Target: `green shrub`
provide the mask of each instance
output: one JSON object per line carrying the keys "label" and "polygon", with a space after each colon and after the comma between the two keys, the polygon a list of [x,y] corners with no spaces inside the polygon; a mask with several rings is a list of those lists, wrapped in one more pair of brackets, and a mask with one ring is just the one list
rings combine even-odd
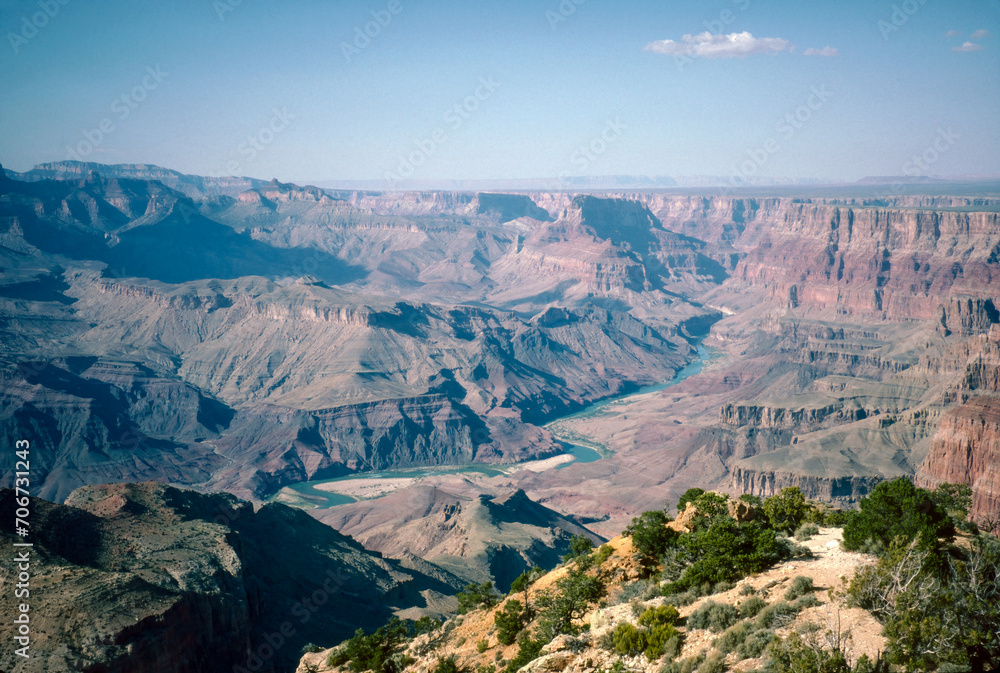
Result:
{"label": "green shrub", "polygon": [[706,493],[702,488],[693,487],[686,490],[680,497],[677,504],[677,509],[678,513],[683,512],[686,508],[688,502],[697,500],[697,498]]}
{"label": "green shrub", "polygon": [[662,588],[662,595],[666,596],[670,598],[671,603],[679,607],[683,607],[691,604],[699,599],[698,592],[693,590],[675,592],[671,591],[676,588],[677,584],[668,584]]}
{"label": "green shrub", "polygon": [[777,541],[779,546],[782,550],[782,554],[784,558],[812,558],[814,553],[806,546],[796,544],[791,538],[783,537],[779,537]]}
{"label": "green shrub", "polygon": [[932,499],[939,508],[949,516],[954,524],[965,521],[971,509],[972,501],[972,487],[967,484],[942,483],[929,494]]}
{"label": "green shrub", "polygon": [[577,631],[572,622],[583,615],[590,604],[595,602],[604,595],[604,585],[598,578],[588,575],[578,568],[573,568],[568,575],[557,582],[555,594],[535,600],[543,608],[539,622],[539,636],[547,641],[560,634],[572,634]]}
{"label": "green shrub", "polygon": [[638,623],[641,626],[645,626],[650,627],[658,625],[666,625],[671,626],[675,624],[679,618],[679,613],[675,606],[668,604],[647,609],[639,616]]}
{"label": "green shrub", "polygon": [[496,612],[494,616],[494,622],[497,628],[497,638],[499,642],[505,645],[510,645],[514,643],[518,635],[524,627],[526,620],[526,615],[523,604],[516,599],[509,599],[502,609]]}
{"label": "green shrub", "polygon": [[595,554],[595,563],[600,565],[606,562],[614,553],[614,548],[607,544],[604,544],[599,548]]}
{"label": "green shrub", "polygon": [[804,609],[820,606],[822,604],[816,596],[810,593],[800,597],[792,603],[792,607],[797,611],[800,611]]}
{"label": "green shrub", "polygon": [[802,596],[815,590],[812,578],[805,576],[798,576],[793,579],[789,589],[785,592],[784,597],[785,601],[792,601]]}
{"label": "green shrub", "polygon": [[443,657],[438,657],[435,667],[431,669],[431,673],[461,673],[461,669],[458,666],[454,655],[445,658]]}
{"label": "green shrub", "polygon": [[739,613],[741,618],[746,619],[753,618],[769,604],[766,600],[759,596],[753,595],[744,600],[739,607]]}
{"label": "green shrub", "polygon": [[729,496],[706,491],[693,500],[695,506],[698,514],[690,524],[693,529],[697,531],[708,529],[714,522],[720,518],[725,518],[730,519],[728,512],[728,506]]}
{"label": "green shrub", "polygon": [[790,487],[784,489],[777,495],[765,499],[762,506],[762,510],[773,528],[790,534],[805,520],[811,508],[807,503],[804,496],[798,487]]}
{"label": "green shrub", "polygon": [[663,652],[662,656],[667,658],[668,661],[672,661],[680,655],[683,647],[683,638],[682,634],[678,633],[667,639],[663,646]]}
{"label": "green shrub", "polygon": [[767,528],[756,522],[738,524],[729,517],[720,517],[715,520],[707,530],[686,534],[681,538],[681,542],[694,560],[676,583],[681,590],[705,583],[712,585],[722,581],[733,582],[752,573],[763,571],[779,561],[787,558],[790,552],[787,546],[779,540],[774,530]]}
{"label": "green shrub", "polygon": [[723,654],[717,651],[712,651],[698,667],[698,673],[724,673],[729,669],[725,662],[725,658]]}
{"label": "green shrub", "polygon": [[758,592],[752,585],[746,584],[741,589],[739,593],[740,596],[749,596],[754,595]]}
{"label": "green shrub", "polygon": [[646,648],[647,644],[644,632],[633,625],[628,623],[621,623],[616,626],[612,632],[612,641],[615,653],[622,655],[634,656],[643,652]]}
{"label": "green shrub", "polygon": [[584,535],[572,535],[570,542],[570,548],[568,556],[569,559],[575,558],[586,554],[590,554],[594,547],[592,540]]}
{"label": "green shrub", "polygon": [[736,608],[726,603],[717,603],[713,601],[708,601],[690,614],[687,620],[687,626],[691,629],[708,629],[714,632],[720,632],[725,630],[739,619],[739,614]]}
{"label": "green shrub", "polygon": [[847,522],[849,518],[849,513],[845,511],[837,509],[826,511],[822,524],[827,527],[835,527],[842,528]]}
{"label": "green shrub", "polygon": [[528,589],[534,580],[536,574],[535,571],[541,572],[541,568],[536,568],[532,571],[525,571],[512,582],[510,588],[510,594],[514,594],[519,593]]}
{"label": "green shrub", "polygon": [[681,635],[672,624],[658,623],[652,623],[648,628],[646,635],[646,646],[644,653],[648,660],[653,661],[665,655],[669,655],[672,660],[680,651],[682,639]]}
{"label": "green shrub", "polygon": [[457,594],[459,614],[465,614],[473,610],[483,607],[489,608],[496,604],[499,598],[499,593],[495,590],[492,580],[479,585],[473,583],[466,585],[465,589]]}
{"label": "green shrub", "polygon": [[635,548],[646,560],[653,561],[658,559],[672,546],[676,543],[679,534],[666,526],[671,520],[663,511],[647,511],[632,520],[631,524],[625,529],[624,534],[631,537],[632,543]]}
{"label": "green shrub", "polygon": [[415,635],[432,632],[441,626],[441,622],[434,618],[429,616],[424,616],[413,622],[413,630]]}
{"label": "green shrub", "polygon": [[813,535],[819,534],[819,527],[814,523],[803,523],[794,531],[794,539],[801,542],[810,540]]}
{"label": "green shrub", "polygon": [[754,631],[754,626],[751,622],[745,621],[740,621],[728,628],[714,643],[716,648],[725,655],[737,650],[739,646],[743,644],[749,634]]}
{"label": "green shrub", "polygon": [[617,625],[613,630],[602,637],[601,646],[620,655],[636,655],[642,652],[651,662],[669,653],[673,658],[680,650],[681,636],[673,625],[679,617],[678,611],[671,605],[648,609],[640,615],[638,627],[624,622]]}
{"label": "green shrub", "polygon": [[805,639],[793,632],[785,640],[774,639],[768,648],[768,673],[851,673],[852,669],[843,651],[837,649],[831,650],[823,647],[817,639]]}
{"label": "green shrub", "polygon": [[859,568],[852,579],[847,592],[848,604],[869,610],[882,624],[887,643],[887,660],[910,670],[943,670],[944,665],[965,666],[967,670],[1000,670],[1000,541],[987,534],[970,539],[970,550],[953,548],[944,554],[924,546],[916,539],[908,544],[896,539],[876,565]]}
{"label": "green shrub", "polygon": [[659,587],[655,582],[645,579],[641,579],[622,585],[615,599],[618,604],[629,602],[633,600],[648,600],[655,597],[659,594]]}
{"label": "green shrub", "polygon": [[891,481],[880,482],[860,503],[860,510],[850,516],[843,530],[843,545],[850,550],[860,550],[870,541],[883,548],[899,536],[906,542],[917,539],[923,547],[936,547],[939,538],[951,539],[954,531],[950,518],[934,501],[929,492],[915,487],[908,479],[902,477]]}
{"label": "green shrub", "polygon": [[755,508],[761,507],[763,503],[762,498],[756,495],[746,493],[739,496],[739,500],[748,504]]}
{"label": "green shrub", "polygon": [[342,665],[348,662],[352,671],[365,671],[370,670],[376,673],[400,673],[400,659],[393,656],[398,648],[405,640],[408,634],[408,627],[399,618],[393,617],[384,625],[371,634],[366,634],[363,629],[358,629],[353,637],[346,642],[343,647],[333,652],[329,658],[333,665]]}
{"label": "green shrub", "polygon": [[765,607],[756,615],[756,622],[759,628],[769,628],[782,626],[790,622],[794,617],[797,611],[792,605],[786,602],[776,602]]}
{"label": "green shrub", "polygon": [[481,654],[485,652],[489,649],[489,645],[488,640],[484,638],[477,641],[476,646],[477,652]]}
{"label": "green shrub", "polygon": [[740,660],[744,659],[760,657],[774,638],[775,635],[773,631],[765,629],[751,631],[737,649],[737,656]]}
{"label": "green shrub", "polygon": [[346,652],[346,646],[332,650],[327,659],[327,665],[331,667],[340,667],[348,663],[350,659]]}
{"label": "green shrub", "polygon": [[711,590],[711,595],[722,593],[730,590],[735,586],[732,582],[724,581],[720,581],[713,586]]}
{"label": "green shrub", "polygon": [[700,670],[700,666],[705,660],[705,652],[700,652],[696,654],[679,661],[674,661],[668,664],[661,669],[660,673],[693,673]]}
{"label": "green shrub", "polygon": [[309,644],[304,645],[302,649],[302,654],[309,653],[316,653],[320,652],[324,649],[319,646],[312,643],[307,643]]}
{"label": "green shrub", "polygon": [[519,648],[517,654],[507,664],[505,668],[505,673],[514,673],[527,664],[539,657],[540,653],[545,641],[532,639],[530,636],[525,636],[519,642]]}

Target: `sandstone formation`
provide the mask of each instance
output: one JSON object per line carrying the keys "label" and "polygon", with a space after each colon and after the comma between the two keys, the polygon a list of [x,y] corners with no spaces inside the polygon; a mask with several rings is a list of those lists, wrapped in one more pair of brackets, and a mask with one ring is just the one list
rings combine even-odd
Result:
{"label": "sandstone formation", "polygon": [[967,402],[950,410],[943,415],[929,452],[917,473],[917,485],[932,489],[942,482],[971,484],[973,495],[972,520],[977,521],[987,517],[994,521],[1000,513],[1000,400],[993,397],[973,397]]}

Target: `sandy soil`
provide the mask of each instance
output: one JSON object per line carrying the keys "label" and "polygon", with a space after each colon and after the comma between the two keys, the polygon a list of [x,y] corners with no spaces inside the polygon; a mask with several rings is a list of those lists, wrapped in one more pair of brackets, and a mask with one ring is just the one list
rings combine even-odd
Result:
{"label": "sandy soil", "polygon": [[339,481],[315,484],[314,489],[346,495],[359,499],[369,499],[379,497],[403,488],[407,488],[422,480],[418,477],[407,477],[403,478],[372,478],[350,479]]}
{"label": "sandy soil", "polygon": [[[830,599],[829,589],[842,590],[843,578],[850,578],[859,566],[875,563],[875,557],[844,550],[840,546],[842,528],[821,528],[820,533],[802,544],[813,552],[815,558],[795,560],[742,580],[731,590],[699,601],[682,609],[681,614],[686,617],[706,600],[711,600],[738,605],[746,598],[739,594],[744,586],[749,585],[757,589],[759,594],[770,602],[780,600],[794,578],[801,575],[812,578],[816,590],[814,594],[822,605],[802,611],[789,626],[776,630],[779,635],[786,636],[798,627],[810,622],[820,626],[820,635],[829,630],[842,633],[850,632],[849,653],[854,661],[864,653],[873,659],[885,648],[885,641],[881,635],[881,626],[869,613],[857,608],[846,609]],[[709,647],[716,635],[704,630],[689,631],[682,656],[689,656]],[[749,659],[737,663],[732,661],[733,671],[753,670],[763,663],[758,659]]]}
{"label": "sandy soil", "polygon": [[[346,479],[339,481],[314,484],[314,489],[346,495],[358,499],[373,499],[419,483],[438,485],[448,481],[456,475],[448,474],[407,477]],[[509,475],[524,471],[539,473],[575,461],[574,455],[560,454],[549,458],[525,462],[509,466],[498,466]],[[498,479],[504,479],[508,477],[490,477],[472,472],[466,472],[459,475],[465,480],[487,485]]]}

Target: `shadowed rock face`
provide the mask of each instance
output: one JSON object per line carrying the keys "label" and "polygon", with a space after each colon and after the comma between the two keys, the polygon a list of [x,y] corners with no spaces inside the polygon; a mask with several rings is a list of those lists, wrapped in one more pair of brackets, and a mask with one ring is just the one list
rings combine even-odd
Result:
{"label": "shadowed rock face", "polygon": [[464,495],[456,495],[436,487],[417,485],[372,501],[363,501],[312,512],[319,520],[358,540],[368,548],[396,558],[413,555],[440,566],[470,582],[493,581],[501,591],[507,591],[512,581],[523,572],[536,567],[553,568],[568,551],[572,535],[584,535],[599,545],[603,540],[575,522],[533,501],[521,490],[499,496],[484,493]]}
{"label": "shadowed rock face", "polygon": [[[361,626],[373,627],[384,622],[393,610],[427,605],[427,600],[456,589],[457,581],[450,585],[381,558],[300,511],[276,504],[255,508],[228,495],[205,495],[151,483],[88,486],[72,493],[63,506],[32,498],[32,660],[16,667],[25,671],[217,672],[258,663],[254,654],[264,663],[251,670],[291,671],[305,642],[337,642]],[[0,490],[0,514],[12,519],[15,506],[12,490]],[[4,564],[13,564],[13,535],[7,529],[0,536]],[[15,668],[13,649],[3,648],[0,664],[7,671]],[[12,622],[13,601],[3,601],[5,631]]]}

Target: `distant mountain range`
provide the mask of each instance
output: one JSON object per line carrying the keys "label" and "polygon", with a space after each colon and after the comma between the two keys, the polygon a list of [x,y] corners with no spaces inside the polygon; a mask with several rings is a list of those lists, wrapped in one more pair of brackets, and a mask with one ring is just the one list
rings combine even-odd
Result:
{"label": "distant mountain range", "polygon": [[[853,183],[831,178],[793,178],[754,176],[741,177],[735,185],[732,176],[714,175],[689,175],[667,176],[629,175],[572,176],[506,179],[413,179],[394,181],[365,179],[313,180],[309,184],[326,189],[372,191],[448,191],[467,192],[504,190],[509,191],[565,191],[650,190],[688,188],[715,188],[738,189],[775,187],[850,185],[910,185],[999,182],[1000,175],[992,174],[946,176],[867,176]],[[62,161],[40,164],[22,173],[6,169],[9,178],[31,182],[48,179],[66,180],[84,176],[93,170],[108,178],[155,180],[192,198],[220,195],[235,196],[244,191],[262,186],[267,180],[241,176],[204,176],[188,174],[150,164],[102,164],[94,162]]]}
{"label": "distant mountain range", "polygon": [[214,195],[227,195],[234,196],[244,191],[264,185],[267,181],[252,178],[232,176],[212,177],[184,174],[177,171],[154,165],[140,164],[122,164],[110,165],[91,162],[69,161],[63,161],[36,165],[33,169],[22,173],[6,170],[6,175],[12,179],[28,182],[36,182],[42,180],[69,180],[85,178],[90,172],[96,172],[105,178],[121,178],[141,180],[155,180],[192,198],[198,198]]}

